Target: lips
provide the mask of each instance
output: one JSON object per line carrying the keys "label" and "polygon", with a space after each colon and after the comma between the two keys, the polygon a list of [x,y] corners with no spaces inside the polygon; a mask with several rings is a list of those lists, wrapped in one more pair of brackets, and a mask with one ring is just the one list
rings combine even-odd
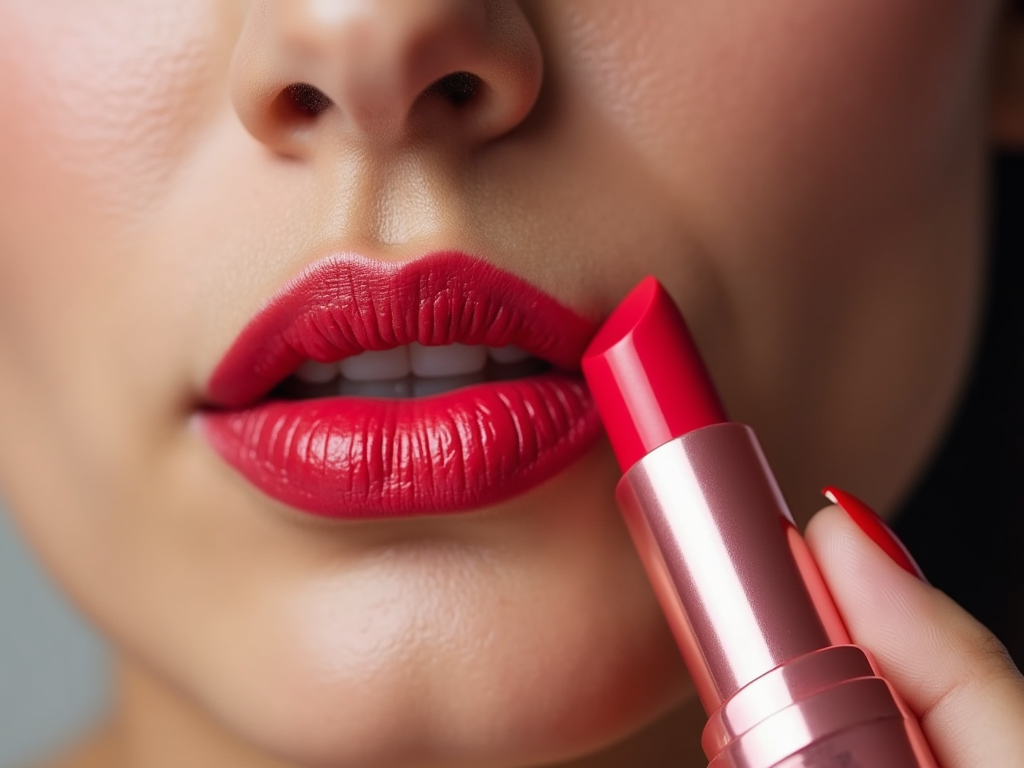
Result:
{"label": "lips", "polygon": [[[214,371],[207,388],[211,408],[201,414],[202,433],[225,460],[264,493],[299,510],[321,516],[352,519],[451,513],[486,507],[528,491],[569,466],[592,446],[602,431],[591,397],[578,371],[581,353],[594,331],[594,325],[517,276],[462,253],[437,253],[401,265],[340,254],[317,262],[279,291],[245,328]],[[521,378],[479,383],[428,397],[399,400],[341,395],[293,401],[279,396],[282,383],[308,360],[331,363],[369,351],[389,350],[408,344],[514,346],[549,364],[550,370]]]}

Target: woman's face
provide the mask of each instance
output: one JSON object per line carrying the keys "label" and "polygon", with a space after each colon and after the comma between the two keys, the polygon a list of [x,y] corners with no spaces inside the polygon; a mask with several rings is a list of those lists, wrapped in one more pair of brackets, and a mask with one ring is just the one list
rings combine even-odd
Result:
{"label": "woman's face", "polygon": [[439,251],[462,250],[549,293],[592,327],[646,274],[656,274],[684,310],[732,417],[754,425],[799,518],[811,512],[823,483],[845,484],[886,508],[906,491],[948,415],[968,358],[980,293],[987,53],[996,9],[978,0],[838,3],[584,2],[98,0],[0,4],[0,179],[0,425],[0,484],[27,538],[80,606],[139,664],[240,738],[284,759],[315,764],[516,764],[581,754],[639,728],[692,693],[612,499],[618,470],[604,440],[549,479],[468,514],[360,521],[314,519],[261,492],[224,460],[198,425],[216,366],[263,305],[309,265],[334,252],[398,264]]}

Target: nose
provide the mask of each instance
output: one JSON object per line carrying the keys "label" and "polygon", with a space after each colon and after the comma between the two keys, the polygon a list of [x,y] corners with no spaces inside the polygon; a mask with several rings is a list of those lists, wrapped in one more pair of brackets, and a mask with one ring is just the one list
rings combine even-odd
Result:
{"label": "nose", "polygon": [[528,115],[540,90],[542,71],[541,47],[530,23],[513,0],[259,0],[251,4],[232,64],[231,96],[240,119],[251,134],[274,151],[291,156],[306,156],[318,146],[344,140],[377,146],[422,139],[457,141],[465,145],[479,145],[508,133]]}

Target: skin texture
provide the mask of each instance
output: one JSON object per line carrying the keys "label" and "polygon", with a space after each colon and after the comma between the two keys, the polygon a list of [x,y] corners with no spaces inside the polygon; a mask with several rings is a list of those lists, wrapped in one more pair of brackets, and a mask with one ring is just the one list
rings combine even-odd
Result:
{"label": "skin texture", "polygon": [[[618,471],[605,444],[557,478],[505,504],[457,519],[341,524],[311,523],[258,493],[221,462],[192,427],[209,373],[262,302],[303,267],[335,248],[398,261],[446,247],[477,254],[531,281],[586,316],[599,319],[646,273],[660,278],[684,310],[732,416],[755,426],[798,517],[807,519],[825,483],[850,487],[885,512],[907,491],[949,416],[969,361],[983,284],[984,185],[998,6],[980,0],[745,4],[643,0],[604,7],[582,0],[536,3],[388,0],[378,2],[157,0],[0,1],[0,86],[10,118],[0,123],[0,423],[0,484],[23,533],[58,581],[119,649],[118,704],[96,758],[107,765],[518,766],[577,760],[572,766],[694,764],[701,713],[611,498]],[[457,70],[473,72],[484,82],[480,98],[458,109],[427,88]],[[289,109],[279,94],[294,82],[314,85],[333,103],[315,117]],[[1019,75],[999,78],[997,93],[1012,103]],[[1003,135],[1015,135],[1021,112],[999,112]]]}

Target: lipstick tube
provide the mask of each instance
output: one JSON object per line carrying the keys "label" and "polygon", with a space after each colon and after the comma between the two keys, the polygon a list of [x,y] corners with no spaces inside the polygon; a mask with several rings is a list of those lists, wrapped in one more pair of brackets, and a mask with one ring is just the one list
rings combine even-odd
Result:
{"label": "lipstick tube", "polygon": [[628,295],[597,333],[584,355],[582,367],[623,472],[615,496],[709,718],[701,740],[711,768],[938,768],[917,722],[865,649],[853,645],[817,567],[795,525],[753,431],[746,425],[728,422],[697,349],[674,302],[654,278],[646,278]]}

